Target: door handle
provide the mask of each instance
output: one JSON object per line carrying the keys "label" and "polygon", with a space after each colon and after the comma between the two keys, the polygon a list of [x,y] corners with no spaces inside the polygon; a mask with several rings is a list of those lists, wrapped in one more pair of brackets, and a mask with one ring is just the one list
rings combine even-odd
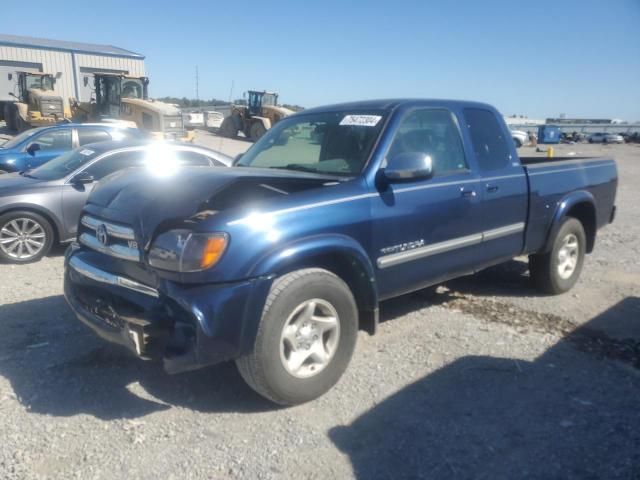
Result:
{"label": "door handle", "polygon": [[499,189],[499,187],[495,185],[487,185],[486,188],[487,192],[490,193],[494,193],[498,191]]}
{"label": "door handle", "polygon": [[476,195],[476,194],[475,190],[467,190],[462,187],[460,188],[461,196],[464,197],[475,197]]}

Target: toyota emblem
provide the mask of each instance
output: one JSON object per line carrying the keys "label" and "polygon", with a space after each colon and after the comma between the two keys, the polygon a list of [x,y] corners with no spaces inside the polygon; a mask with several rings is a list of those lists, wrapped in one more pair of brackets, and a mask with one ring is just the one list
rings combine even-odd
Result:
{"label": "toyota emblem", "polygon": [[96,231],[96,237],[97,239],[101,244],[106,246],[108,242],[108,235],[106,226],[104,224],[100,224],[102,225],[99,225]]}

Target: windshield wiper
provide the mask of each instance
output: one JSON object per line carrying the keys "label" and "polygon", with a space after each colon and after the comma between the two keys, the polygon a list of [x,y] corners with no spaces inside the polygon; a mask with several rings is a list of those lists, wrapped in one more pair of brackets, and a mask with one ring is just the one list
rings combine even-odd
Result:
{"label": "windshield wiper", "polygon": [[270,167],[268,168],[282,169],[298,171],[304,172],[315,173],[323,173],[318,170],[314,168],[305,166],[300,164],[289,164],[285,166]]}

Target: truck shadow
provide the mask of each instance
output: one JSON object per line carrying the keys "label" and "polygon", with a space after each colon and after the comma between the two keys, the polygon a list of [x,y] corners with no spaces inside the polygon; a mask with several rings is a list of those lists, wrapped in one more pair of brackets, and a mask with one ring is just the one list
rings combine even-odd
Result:
{"label": "truck shadow", "polygon": [[445,366],[394,394],[347,426],[333,428],[329,434],[339,449],[350,457],[356,477],[361,479],[438,478],[640,478],[640,338],[638,327],[640,315],[640,297],[628,297],[581,327],[569,333],[559,342],[532,361],[484,356],[467,356]]}
{"label": "truck shadow", "polygon": [[177,406],[203,411],[255,412],[274,409],[272,405],[253,392],[242,380],[233,363],[224,363],[210,368],[174,376],[166,374],[159,363],[140,361],[123,349],[103,341],[75,319],[62,295],[0,306],[0,374],[10,381],[18,400],[32,412],[58,416],[69,416],[85,413],[102,419],[133,418]]}

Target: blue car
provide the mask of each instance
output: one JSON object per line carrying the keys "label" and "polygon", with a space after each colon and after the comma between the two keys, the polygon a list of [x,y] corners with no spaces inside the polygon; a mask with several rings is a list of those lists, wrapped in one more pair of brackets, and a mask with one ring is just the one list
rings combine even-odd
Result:
{"label": "blue car", "polygon": [[32,129],[24,132],[10,140],[0,146],[0,173],[19,172],[38,167],[52,159],[68,151],[83,145],[104,141],[142,138],[143,134],[138,129],[125,127],[117,124],[75,124],[69,123]]}

